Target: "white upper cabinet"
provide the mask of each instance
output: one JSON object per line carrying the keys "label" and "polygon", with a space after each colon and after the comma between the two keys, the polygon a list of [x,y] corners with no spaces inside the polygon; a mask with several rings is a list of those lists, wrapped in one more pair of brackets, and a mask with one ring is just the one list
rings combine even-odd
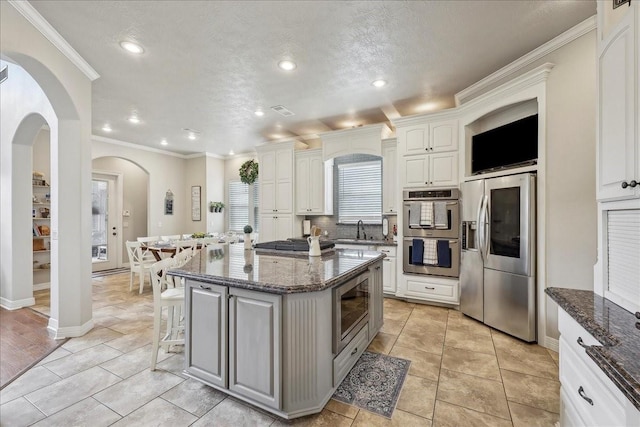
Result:
{"label": "white upper cabinet", "polygon": [[640,109],[638,105],[640,95],[638,67],[640,67],[640,29],[638,4],[632,6],[601,42],[599,46],[598,76],[599,84],[598,145],[597,196],[599,201],[628,199],[640,197],[640,145],[639,141]]}
{"label": "white upper cabinet", "polygon": [[396,139],[389,139],[391,140],[384,141],[382,145],[383,169],[383,213],[387,215],[397,215],[397,200],[396,202],[398,188],[397,169],[397,143]]}
{"label": "white upper cabinet", "polygon": [[403,155],[421,155],[436,152],[454,151],[458,149],[458,120],[448,120],[429,122],[425,118],[424,123],[413,124],[406,126],[399,126],[397,129],[397,135],[404,145],[404,150]]}
{"label": "white upper cabinet", "polygon": [[333,215],[333,160],[323,162],[322,149],[315,149],[313,150],[306,150],[296,151],[295,156],[295,187],[296,215]]}
{"label": "white upper cabinet", "polygon": [[259,194],[260,200],[260,211],[263,213],[293,213],[293,162],[294,154],[293,145],[284,147],[280,148],[271,147],[258,149],[258,160],[260,168],[259,178],[260,188]]}
{"label": "white upper cabinet", "polygon": [[415,156],[406,156],[401,159],[401,168],[404,187],[447,186],[458,186],[458,152],[450,152],[448,153],[438,153],[429,155]]}

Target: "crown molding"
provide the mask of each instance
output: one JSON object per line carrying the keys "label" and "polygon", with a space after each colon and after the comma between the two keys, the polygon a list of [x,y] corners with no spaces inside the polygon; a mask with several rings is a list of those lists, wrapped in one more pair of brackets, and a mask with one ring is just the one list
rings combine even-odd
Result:
{"label": "crown molding", "polygon": [[472,99],[494,84],[524,68],[534,62],[595,29],[596,29],[596,16],[594,15],[561,34],[548,42],[542,45],[511,63],[454,95],[456,107],[458,107]]}
{"label": "crown molding", "polygon": [[[193,155],[186,155],[168,151],[155,148],[114,139],[96,135],[92,135],[91,139],[94,141],[101,142],[124,147],[132,149],[145,151],[176,157],[181,159],[185,159],[192,158]],[[202,156],[200,153],[195,156]]]}
{"label": "crown molding", "polygon": [[8,2],[54,45],[66,57],[81,71],[92,81],[97,80],[100,76],[89,64],[42,16],[27,0],[8,0]]}
{"label": "crown molding", "polygon": [[403,117],[395,118],[392,122],[395,127],[402,126],[420,125],[424,124],[428,121],[439,120],[443,120],[454,119],[459,115],[459,111],[456,107],[433,112],[427,112]]}

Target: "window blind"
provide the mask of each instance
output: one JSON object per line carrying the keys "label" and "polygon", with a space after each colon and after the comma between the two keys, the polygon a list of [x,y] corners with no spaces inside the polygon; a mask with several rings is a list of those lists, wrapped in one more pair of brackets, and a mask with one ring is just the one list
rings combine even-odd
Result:
{"label": "window blind", "polygon": [[371,224],[380,224],[382,220],[382,165],[381,160],[374,161],[342,164],[338,165],[338,207],[340,223],[355,223],[359,220]]}
{"label": "window blind", "polygon": [[240,181],[231,181],[229,184],[229,193],[228,197],[229,203],[228,209],[229,221],[229,230],[242,233],[245,225],[249,224],[249,185],[245,184]]}
{"label": "window blind", "polygon": [[640,305],[640,210],[615,210],[607,212],[607,244],[608,258],[608,287],[609,291],[626,300],[636,305]]}

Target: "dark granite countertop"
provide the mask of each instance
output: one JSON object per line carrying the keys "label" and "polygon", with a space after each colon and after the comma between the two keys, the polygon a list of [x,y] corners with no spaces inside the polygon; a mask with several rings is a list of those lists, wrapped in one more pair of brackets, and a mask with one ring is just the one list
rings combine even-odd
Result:
{"label": "dark granite countertop", "polygon": [[202,249],[184,266],[170,270],[170,274],[203,282],[279,294],[321,291],[342,283],[363,272],[371,265],[383,259],[386,255],[373,251],[338,249],[326,253],[319,257],[309,257],[306,252],[298,253],[285,252],[276,254],[257,250],[244,250],[243,245],[233,244],[229,245],[211,245]]}
{"label": "dark granite countertop", "polygon": [[640,322],[635,315],[612,302],[590,291],[559,288],[548,288],[544,291],[563,309],[596,339],[600,342],[603,346],[588,346],[585,351],[633,404],[640,411]]}

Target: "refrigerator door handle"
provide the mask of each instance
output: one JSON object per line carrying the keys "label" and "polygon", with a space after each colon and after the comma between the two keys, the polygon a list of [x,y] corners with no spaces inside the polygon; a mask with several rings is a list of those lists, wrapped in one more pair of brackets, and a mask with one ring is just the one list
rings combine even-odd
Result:
{"label": "refrigerator door handle", "polygon": [[476,238],[476,247],[482,258],[484,262],[483,255],[483,241],[482,236],[483,232],[482,215],[483,210],[482,209],[484,200],[484,196],[481,196],[478,203],[476,223],[477,227]]}
{"label": "refrigerator door handle", "polygon": [[489,224],[488,217],[488,196],[482,196],[482,201],[480,209],[479,218],[481,226],[481,234],[480,232],[481,239],[479,251],[485,264],[488,256],[488,228]]}

